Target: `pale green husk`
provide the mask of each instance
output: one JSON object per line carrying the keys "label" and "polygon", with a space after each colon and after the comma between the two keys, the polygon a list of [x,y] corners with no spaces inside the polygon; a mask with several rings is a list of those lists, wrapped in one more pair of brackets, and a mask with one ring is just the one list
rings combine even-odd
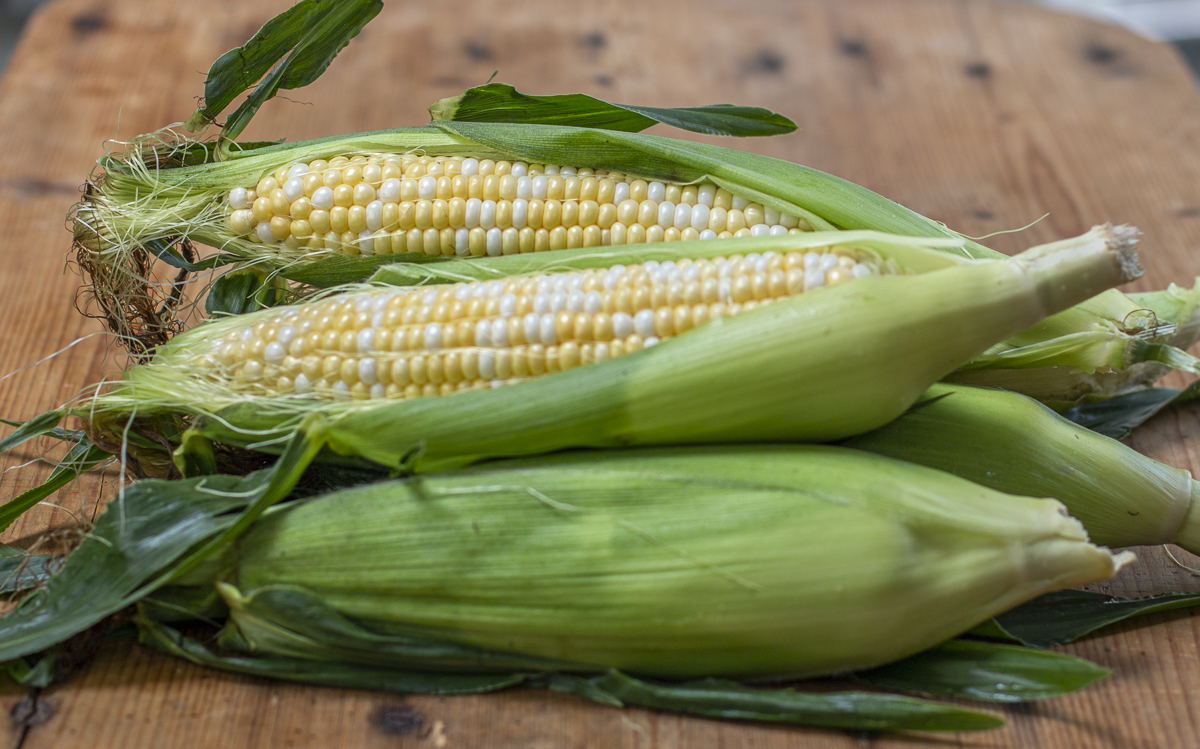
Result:
{"label": "pale green husk", "polygon": [[1171,467],[1143,455],[1117,441],[1070,422],[1034,400],[1015,393],[998,390],[941,384],[933,386],[913,409],[882,428],[847,441],[846,445],[950,472],[996,490],[1019,495],[1057,498],[1081,521],[1094,542],[1112,547],[1177,543],[1192,552],[1200,552],[1200,510],[1195,510],[1195,498],[1200,489],[1188,471]]}
{"label": "pale green husk", "polygon": [[[209,323],[174,338],[149,364],[132,367],[111,391],[75,409],[102,428],[122,435],[133,418],[188,416],[207,437],[235,445],[268,447],[294,432],[309,413],[320,413],[328,424],[328,443],[334,450],[392,466],[415,457],[427,461],[541,453],[563,448],[744,441],[828,441],[874,429],[901,414],[934,382],[993,343],[1140,271],[1132,257],[1130,230],[1099,228],[1081,238],[1039,247],[1006,262],[963,261],[926,273],[869,277],[809,292],[733,317],[716,320],[649,349],[507,387],[398,401],[329,401],[311,396],[268,396],[230,389],[220,375],[196,365],[229,330],[248,327],[279,313],[272,310]],[[902,268],[947,256],[899,242],[887,251]],[[875,240],[876,251],[888,244],[881,236]]]}
{"label": "pale green husk", "polygon": [[[566,454],[359,487],[313,500],[259,520],[242,541],[230,585],[221,587],[238,634],[224,639],[254,651],[421,669],[422,660],[376,648],[331,650],[287,634],[312,624],[273,619],[254,599],[284,593],[312,598],[310,612],[346,616],[370,632],[439,640],[525,657],[525,668],[618,669],[647,675],[777,678],[834,673],[877,665],[920,651],[1041,593],[1109,577],[1125,560],[1087,542],[1085,533],[1057,502],[1004,496],[948,474],[866,453],[828,446],[728,446]],[[495,658],[495,668],[514,668],[511,659]],[[458,662],[458,668],[480,670],[481,662]]]}

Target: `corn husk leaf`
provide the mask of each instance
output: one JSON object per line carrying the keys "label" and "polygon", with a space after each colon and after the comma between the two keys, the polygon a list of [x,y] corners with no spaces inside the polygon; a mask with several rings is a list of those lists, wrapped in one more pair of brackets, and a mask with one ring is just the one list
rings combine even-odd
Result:
{"label": "corn husk leaf", "polygon": [[746,137],[786,134],[796,130],[796,124],[782,115],[761,108],[725,104],[682,108],[647,107],[609,103],[584,94],[541,96],[525,94],[508,84],[493,82],[469,89],[462,94],[434,102],[429,108],[433,122],[449,121],[564,125],[627,132],[638,132],[659,123],[702,134]]}
{"label": "corn husk leaf", "polygon": [[1194,383],[1185,388],[1146,388],[1104,400],[1081,403],[1063,412],[1064,417],[1082,426],[1114,439],[1123,439],[1139,426],[1165,410],[1200,399],[1200,384]]}
{"label": "corn husk leaf", "polygon": [[367,689],[405,694],[469,694],[494,691],[517,686],[542,687],[578,696],[612,707],[645,707],[721,719],[752,721],[856,730],[900,731],[904,730],[949,731],[980,730],[1004,725],[998,717],[962,707],[896,695],[867,692],[846,692],[810,694],[787,689],[757,689],[733,682],[712,679],[684,684],[653,684],[616,672],[588,678],[565,674],[476,674],[399,671],[362,665],[272,656],[223,656],[215,654],[200,643],[159,622],[145,619],[139,621],[142,643],[203,666],[259,677],[346,688]]}
{"label": "corn husk leaf", "polygon": [[210,556],[217,555],[269,506],[287,496],[312,458],[314,443],[305,432],[299,433],[272,468],[240,477],[217,475],[191,481],[143,481],[124,489],[110,504],[77,550],[68,557],[60,573],[20,602],[19,606],[0,618],[0,663],[26,656],[58,644],[194,569]]}
{"label": "corn husk leaf", "polygon": [[855,679],[875,688],[948,698],[1003,702],[1021,702],[1058,697],[1085,687],[1110,675],[1111,670],[1074,656],[1023,647],[960,639],[951,641],[896,663],[855,674]]}
{"label": "corn husk leaf", "polygon": [[476,674],[421,672],[406,672],[393,669],[372,668],[368,665],[299,659],[280,656],[262,656],[244,657],[216,655],[201,644],[159,621],[142,617],[137,620],[142,643],[200,665],[252,676],[347,688],[366,689],[408,694],[468,694],[494,691],[523,683],[529,678],[524,674]]}
{"label": "corn husk leaf", "polygon": [[74,480],[79,474],[87,471],[111,458],[110,453],[85,439],[72,447],[58,463],[46,481],[40,485],[28,490],[0,505],[0,531],[6,529],[22,514]]}
{"label": "corn husk leaf", "polygon": [[382,0],[303,0],[271,19],[245,44],[221,55],[210,68],[205,83],[204,104],[196,110],[188,124],[189,129],[194,131],[213,121],[235,99],[253,85],[254,89],[222,127],[222,139],[231,141],[239,135],[259,108],[281,90],[295,89],[308,85],[321,75],[336,56],[382,8]]}
{"label": "corn husk leaf", "polygon": [[56,556],[49,554],[27,554],[13,549],[14,555],[0,558],[0,593],[13,593],[32,589],[46,582],[58,567]]}
{"label": "corn husk leaf", "polygon": [[[227,649],[266,652],[276,656],[412,671],[491,672],[525,668],[539,671],[554,668],[581,671],[581,664],[560,664],[470,648],[426,637],[378,634],[357,625],[309,593],[297,588],[279,587],[263,589],[247,599],[226,586],[225,597],[236,601],[237,629],[227,631],[220,644]],[[1078,658],[1019,647],[955,640],[889,665],[855,674],[855,679],[881,689],[953,698],[1016,702],[1060,696],[1076,690],[1108,675],[1109,671]]]}
{"label": "corn husk leaf", "polygon": [[1029,647],[1046,648],[1072,642],[1110,625],[1145,615],[1200,607],[1200,595],[1193,593],[1170,593],[1138,598],[1129,598],[1078,590],[1064,590],[1038,597],[990,620],[971,631],[970,635],[1018,642]]}
{"label": "corn husk leaf", "polygon": [[24,422],[16,422],[4,419],[4,423],[17,426],[15,430],[0,440],[0,452],[11,450],[29,440],[44,434],[51,434],[58,429],[58,424],[64,419],[66,412],[62,408],[42,413]]}

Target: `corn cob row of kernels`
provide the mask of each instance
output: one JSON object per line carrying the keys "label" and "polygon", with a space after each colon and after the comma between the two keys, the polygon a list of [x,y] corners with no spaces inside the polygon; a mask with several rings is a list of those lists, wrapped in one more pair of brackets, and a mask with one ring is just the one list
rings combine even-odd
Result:
{"label": "corn cob row of kernels", "polygon": [[734,315],[780,299],[859,277],[899,273],[899,266],[864,250],[834,245],[819,251],[757,254],[623,265],[600,269],[512,277],[494,281],[439,285],[338,296],[294,308],[251,327],[230,331],[200,363],[244,389],[271,393],[311,393],[354,398],[410,398],[506,384],[619,356],[656,344],[715,318]]}
{"label": "corn cob row of kernels", "polygon": [[234,234],[270,246],[284,245],[291,250],[338,251],[354,254],[424,253],[431,255],[491,255],[652,242],[776,235],[812,230],[806,221],[754,203],[709,183],[686,185],[632,179],[619,172],[472,158],[377,154],[323,159],[282,167],[253,186],[232,188],[227,198],[229,227]]}

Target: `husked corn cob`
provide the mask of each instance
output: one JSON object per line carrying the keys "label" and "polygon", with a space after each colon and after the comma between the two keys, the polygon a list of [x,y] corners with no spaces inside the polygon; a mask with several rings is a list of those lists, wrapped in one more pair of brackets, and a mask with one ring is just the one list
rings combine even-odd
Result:
{"label": "husked corn cob", "polygon": [[866,249],[837,245],[798,251],[665,261],[458,284],[414,287],[342,295],[288,309],[250,327],[228,331],[214,354],[202,357],[199,363],[257,393],[322,393],[359,398],[406,398],[505,384],[602,361],[657,344],[714,319],[734,315],[791,296],[857,278],[899,273],[900,265]]}
{"label": "husked corn cob", "polygon": [[[120,434],[137,420],[143,433],[160,430],[170,442],[191,427],[210,439],[237,446],[270,446],[318,420],[332,449],[390,466],[418,455],[428,465],[583,446],[840,439],[878,427],[903,413],[931,384],[998,340],[1140,272],[1133,254],[1136,231],[1126,227],[1099,227],[1081,237],[1035,248],[1006,262],[970,261],[921,247],[921,241],[865,232],[676,243],[679,260],[691,254],[692,264],[610,270],[631,252],[615,248],[585,258],[596,272],[526,278],[502,278],[495,284],[416,288],[358,287],[311,306],[271,309],[214,321],[179,335],[158,350],[151,362],[131,368],[110,390],[80,404],[74,412],[93,421],[96,433]],[[792,257],[792,291],[800,290],[800,260],[810,290],[779,298],[735,300],[737,294],[788,291],[788,251],[807,250]],[[779,251],[777,256],[731,262],[728,253],[739,247]],[[644,278],[650,285],[631,284],[627,312],[619,279]],[[690,289],[701,296],[698,304],[671,304]],[[703,294],[716,282],[717,301],[705,306]],[[561,292],[537,287],[563,277]],[[700,265],[699,260],[720,255],[727,261]],[[724,279],[732,301],[720,302]],[[401,397],[447,392],[454,397]],[[697,321],[697,307],[703,305],[708,321]],[[539,256],[496,257],[495,263]],[[625,335],[615,356],[616,333]],[[513,387],[489,386],[516,379]]]}
{"label": "husked corn cob", "polygon": [[232,188],[227,198],[229,228],[235,235],[257,241],[280,252],[340,251],[355,254],[423,253],[427,255],[477,256],[668,241],[778,235],[811,230],[807,221],[733,194],[711,182],[684,185],[639,179],[606,170],[476,158],[375,154],[319,159],[282,167],[252,185]]}

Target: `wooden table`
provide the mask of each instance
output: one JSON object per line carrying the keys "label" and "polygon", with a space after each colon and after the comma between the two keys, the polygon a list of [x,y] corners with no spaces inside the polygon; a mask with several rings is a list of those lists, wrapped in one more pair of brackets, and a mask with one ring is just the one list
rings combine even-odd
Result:
{"label": "wooden table", "polygon": [[[426,122],[428,103],[485,81],[498,68],[500,79],[537,94],[583,91],[620,102],[675,106],[731,102],[769,107],[793,117],[801,128],[789,137],[720,142],[808,164],[859,182],[975,237],[1018,228],[1047,216],[1028,230],[988,240],[1005,251],[1078,233],[1099,221],[1130,222],[1143,228],[1146,275],[1133,289],[1151,289],[1200,275],[1200,97],[1186,68],[1172,49],[1104,25],[1020,4],[942,0],[767,0],[573,4],[478,2],[391,3],[314,86],[268,104],[245,135],[250,138],[298,138]],[[0,415],[22,419],[54,406],[121,364],[99,324],[75,313],[76,276],[62,272],[69,241],[63,218],[107,139],[130,137],[189,117],[209,63],[288,5],[287,0],[61,0],[35,15],[0,84],[0,226],[5,227],[0,268],[0,371],[11,372],[63,350],[49,361],[0,381]],[[125,642],[102,654],[83,676],[37,696],[0,688],[12,744],[21,747],[546,747],[901,747],[925,741],[727,724],[631,709],[619,711],[538,690],[451,698],[408,697],[260,682],[194,667]],[[1062,649],[1116,669],[1112,679],[1068,698],[1003,709],[1009,727],[989,733],[927,737],[941,745],[992,747],[1187,747],[1200,745],[1200,620],[1184,612],[1156,617]],[[9,542],[92,515],[117,481],[112,471],[87,477],[26,516],[4,535]],[[1200,407],[1168,413],[1133,436],[1134,447],[1178,467],[1200,470]],[[1109,588],[1130,596],[1168,590],[1200,590],[1200,579],[1151,548]],[[49,469],[36,465],[2,474],[0,497],[43,481]],[[38,457],[44,444],[0,457],[6,470]]]}

